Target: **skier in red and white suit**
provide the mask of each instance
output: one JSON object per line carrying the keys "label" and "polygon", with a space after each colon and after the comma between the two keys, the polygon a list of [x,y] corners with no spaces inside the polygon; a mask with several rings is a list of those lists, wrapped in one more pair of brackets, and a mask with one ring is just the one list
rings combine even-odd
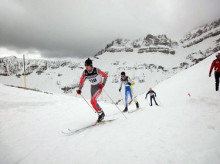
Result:
{"label": "skier in red and white suit", "polygon": [[[81,94],[81,90],[83,86],[86,79],[88,79],[91,84],[91,103],[93,107],[96,111],[98,114],[98,118],[97,122],[99,122],[103,120],[105,116],[105,115],[103,111],[97,102],[97,100],[99,96],[101,93],[102,89],[104,86],[106,82],[107,78],[107,74],[102,71],[98,68],[92,66],[92,60],[88,58],[85,62],[85,66],[86,68],[83,72],[83,73],[81,77],[79,89],[77,90],[77,94]],[[104,79],[101,78],[105,77],[104,78]]]}
{"label": "skier in red and white suit", "polygon": [[209,77],[211,77],[211,74],[214,67],[215,73],[214,72],[215,75],[215,82],[216,86],[215,84],[216,88],[216,91],[220,90],[219,89],[219,85],[220,71],[220,52],[218,52],[218,54],[216,56],[217,60],[216,58],[212,63],[209,74]]}

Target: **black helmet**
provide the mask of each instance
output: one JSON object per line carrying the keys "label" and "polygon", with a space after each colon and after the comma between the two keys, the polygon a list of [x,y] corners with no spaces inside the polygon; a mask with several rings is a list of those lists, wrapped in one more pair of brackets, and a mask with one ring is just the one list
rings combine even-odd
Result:
{"label": "black helmet", "polygon": [[92,66],[92,61],[89,57],[85,62],[85,66]]}
{"label": "black helmet", "polygon": [[120,74],[125,76],[125,72],[120,72],[122,73]]}

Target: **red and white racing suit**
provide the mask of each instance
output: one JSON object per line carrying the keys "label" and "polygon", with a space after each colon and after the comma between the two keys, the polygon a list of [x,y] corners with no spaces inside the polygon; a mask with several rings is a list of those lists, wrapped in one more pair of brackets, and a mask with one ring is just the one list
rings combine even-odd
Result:
{"label": "red and white racing suit", "polygon": [[92,71],[90,72],[86,70],[85,69],[81,77],[79,90],[81,90],[83,86],[86,79],[88,79],[91,84],[91,103],[93,107],[98,113],[101,112],[101,109],[97,101],[98,98],[101,93],[102,89],[101,89],[98,87],[102,84],[104,86],[106,82],[107,78],[107,74],[100,70],[99,68],[93,67]]}

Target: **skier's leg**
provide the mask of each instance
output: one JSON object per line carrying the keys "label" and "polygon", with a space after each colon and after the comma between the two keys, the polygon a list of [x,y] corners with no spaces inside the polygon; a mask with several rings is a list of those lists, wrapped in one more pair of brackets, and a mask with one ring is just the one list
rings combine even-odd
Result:
{"label": "skier's leg", "polygon": [[216,72],[215,73],[215,81],[216,91],[220,90],[219,89],[219,83],[220,73]]}
{"label": "skier's leg", "polygon": [[128,92],[130,95],[131,101],[133,101],[133,97],[131,89],[131,87],[128,88]]}
{"label": "skier's leg", "polygon": [[124,108],[123,112],[127,112],[128,110],[128,101],[127,103],[128,97],[128,90],[126,86],[125,89],[125,110]]}
{"label": "skier's leg", "polygon": [[97,100],[99,96],[101,93],[101,88],[100,90],[98,85],[93,85],[95,86],[91,86],[91,103],[93,107],[97,112],[98,113],[102,112],[101,108],[97,102]]}
{"label": "skier's leg", "polygon": [[130,87],[131,93],[130,91],[131,101],[135,100],[133,101],[137,104],[136,105],[137,110],[139,108],[139,104],[137,100],[135,99],[137,98],[133,98],[133,94],[134,96],[133,91],[133,89],[130,85]]}
{"label": "skier's leg", "polygon": [[126,86],[125,91],[125,106],[128,107],[128,101],[127,103],[128,97],[128,91]]}
{"label": "skier's leg", "polygon": [[150,106],[152,106],[152,96],[150,96]]}
{"label": "skier's leg", "polygon": [[153,96],[153,99],[156,105],[158,105],[156,101],[155,96]]}
{"label": "skier's leg", "polygon": [[99,96],[100,95],[102,90],[100,88],[99,90],[99,85],[95,85],[91,86],[91,103],[93,107],[96,111],[98,115],[97,123],[98,122],[100,122],[104,119],[105,115],[103,111],[97,102],[97,100]]}
{"label": "skier's leg", "polygon": [[130,95],[131,93],[131,99],[133,102],[134,100],[136,104],[137,102],[136,98],[133,98],[134,92],[133,93],[133,88],[130,86],[131,91]]}

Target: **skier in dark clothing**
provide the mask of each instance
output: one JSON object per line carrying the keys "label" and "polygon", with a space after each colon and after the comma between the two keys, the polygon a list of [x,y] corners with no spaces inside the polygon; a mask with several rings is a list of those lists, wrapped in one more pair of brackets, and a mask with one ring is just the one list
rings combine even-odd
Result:
{"label": "skier in dark clothing", "polygon": [[156,93],[151,89],[153,88],[150,88],[146,95],[145,100],[147,97],[149,93],[150,95],[150,106],[152,106],[152,98],[157,106],[158,106],[158,105],[155,99],[156,95]]}
{"label": "skier in dark clothing", "polygon": [[[101,93],[102,89],[104,86],[106,82],[107,78],[107,74],[100,70],[99,68],[93,67],[92,62],[92,60],[88,58],[85,62],[85,66],[86,68],[83,73],[81,77],[79,89],[77,90],[77,94],[81,94],[81,90],[84,84],[84,82],[87,78],[91,84],[91,103],[93,107],[97,113],[98,114],[98,118],[97,122],[101,122],[104,119],[105,115],[103,111],[97,102],[97,100],[99,96]],[[105,77],[104,78],[104,79],[101,78]]]}
{"label": "skier in dark clothing", "polygon": [[217,92],[219,89],[219,85],[220,71],[220,52],[218,52],[218,54],[216,56],[217,60],[216,58],[212,63],[209,74],[209,77],[211,77],[211,74],[214,67],[215,73],[214,72],[215,75],[215,87]]}

